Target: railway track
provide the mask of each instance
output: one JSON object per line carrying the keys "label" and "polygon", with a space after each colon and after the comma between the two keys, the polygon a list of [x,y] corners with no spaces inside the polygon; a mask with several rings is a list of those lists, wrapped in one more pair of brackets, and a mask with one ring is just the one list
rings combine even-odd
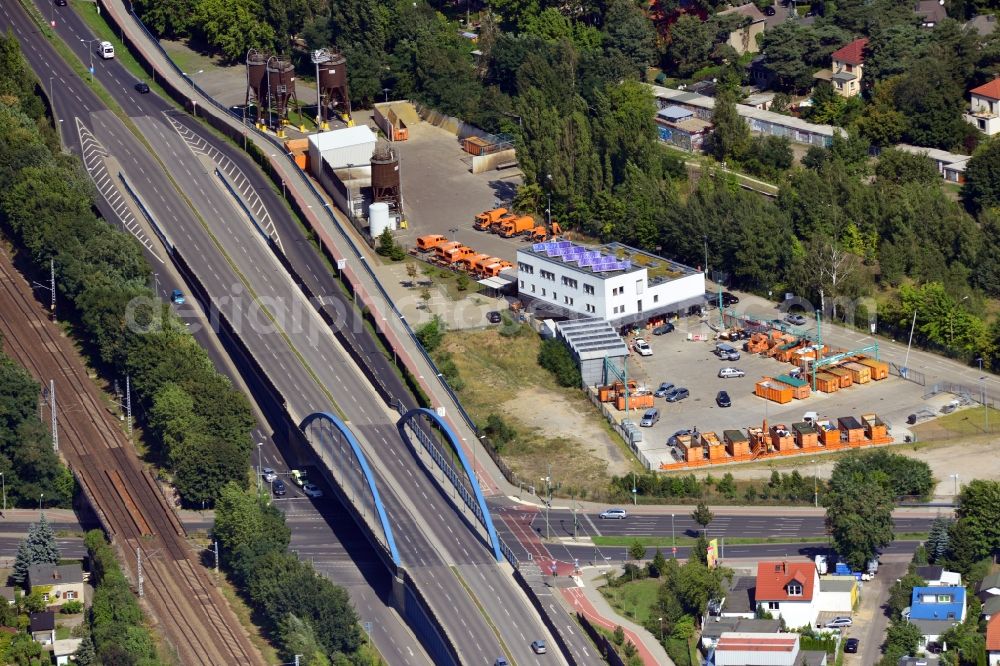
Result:
{"label": "railway track", "polygon": [[144,599],[164,639],[170,644],[181,664],[261,665],[265,663],[226,602],[197,560],[197,555],[185,539],[185,531],[143,464],[88,376],[85,365],[70,341],[64,338],[35,299],[25,279],[16,271],[6,250],[0,248],[0,331],[5,351],[45,386],[54,379],[57,403],[60,453],[73,471],[119,552],[132,581],[137,581],[137,555],[142,559]]}

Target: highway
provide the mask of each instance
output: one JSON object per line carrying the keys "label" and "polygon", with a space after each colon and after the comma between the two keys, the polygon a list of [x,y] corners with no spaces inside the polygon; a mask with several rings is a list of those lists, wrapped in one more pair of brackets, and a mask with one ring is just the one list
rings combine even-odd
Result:
{"label": "highway", "polygon": [[[315,411],[332,409],[332,397],[344,412],[372,460],[405,563],[458,646],[462,661],[485,663],[506,652],[520,663],[536,663],[527,643],[536,638],[550,638],[519,589],[463,521],[397,435],[393,417],[386,412],[359,371],[346,357],[324,323],[311,309],[249,222],[243,218],[223,188],[212,186],[213,173],[178,132],[178,125],[202,134],[202,130],[185,124],[190,120],[152,95],[139,96],[132,91],[133,77],[115,61],[97,63],[97,76],[130,116],[156,156],[170,161],[170,175],[203,218],[205,225],[173,193],[171,179],[127,130],[87,91],[73,82],[70,71],[59,72],[61,64],[22,16],[18,37],[29,43],[24,52],[39,71],[54,70],[60,75],[57,98],[66,95],[64,104],[94,124],[93,133],[123,167],[151,213],[194,268],[217,306],[232,322],[242,322],[240,334],[285,398],[295,420]],[[71,16],[58,23],[70,32],[64,39],[87,59]],[[462,584],[468,585],[494,623],[486,620]],[[64,130],[70,118],[57,102]],[[285,211],[271,211],[276,220]]]}

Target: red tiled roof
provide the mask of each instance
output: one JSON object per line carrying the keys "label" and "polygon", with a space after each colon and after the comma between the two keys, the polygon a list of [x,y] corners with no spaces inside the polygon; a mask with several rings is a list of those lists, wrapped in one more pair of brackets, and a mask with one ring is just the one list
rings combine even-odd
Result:
{"label": "red tiled roof", "polygon": [[969,91],[973,94],[984,97],[988,97],[996,100],[1000,100],[1000,76],[992,81]]}
{"label": "red tiled roof", "polygon": [[868,42],[868,38],[860,38],[833,52],[831,56],[833,60],[844,62],[851,65],[861,65],[864,61],[863,51]]}
{"label": "red tiled roof", "polygon": [[[766,561],[758,563],[756,582],[755,598],[758,602],[763,601],[809,601],[813,599],[816,569],[814,562],[801,562]],[[790,596],[787,591],[788,584],[794,581],[802,585],[802,595]]]}
{"label": "red tiled roof", "polygon": [[991,618],[987,625],[986,632],[986,650],[989,652],[996,651],[1000,651],[1000,614],[994,614]]}
{"label": "red tiled roof", "polygon": [[716,652],[734,651],[775,652],[793,652],[797,646],[798,640],[798,634],[753,634],[734,632],[724,632],[716,643]]}

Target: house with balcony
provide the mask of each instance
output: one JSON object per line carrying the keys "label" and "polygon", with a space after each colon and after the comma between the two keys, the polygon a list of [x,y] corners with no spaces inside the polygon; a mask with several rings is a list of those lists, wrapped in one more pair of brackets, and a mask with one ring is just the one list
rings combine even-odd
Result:
{"label": "house with balcony", "polygon": [[860,93],[863,73],[864,59],[864,50],[868,42],[868,38],[860,38],[831,53],[832,64],[829,80],[836,93],[843,97],[854,97]]}
{"label": "house with balcony", "polygon": [[758,563],[755,593],[756,606],[758,611],[784,620],[787,627],[792,628],[811,626],[815,623],[819,610],[817,602],[820,587],[818,574],[814,562],[763,561]]}
{"label": "house with balcony", "polygon": [[970,108],[963,116],[965,120],[990,137],[1000,132],[1000,77],[970,91]]}

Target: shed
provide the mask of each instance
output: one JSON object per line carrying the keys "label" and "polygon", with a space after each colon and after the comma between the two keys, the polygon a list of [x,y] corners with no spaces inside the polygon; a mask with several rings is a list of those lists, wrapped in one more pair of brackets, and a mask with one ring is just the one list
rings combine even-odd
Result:
{"label": "shed", "polygon": [[854,416],[842,417],[837,419],[838,427],[841,433],[841,439],[849,443],[857,442],[862,440],[864,436],[864,430],[862,426]]}
{"label": "shed", "polygon": [[809,397],[810,393],[809,383],[802,379],[792,377],[788,375],[779,375],[776,379],[792,388],[793,396],[796,399],[804,399]]}
{"label": "shed", "polygon": [[801,448],[813,448],[818,447],[819,440],[816,428],[809,422],[792,423],[792,428],[794,432],[797,445]]}
{"label": "shed", "polygon": [[693,111],[675,105],[671,105],[662,109],[657,112],[657,117],[661,119],[674,122],[694,117]]}
{"label": "shed", "polygon": [[795,439],[791,431],[783,424],[778,424],[770,427],[770,431],[771,443],[775,450],[779,451],[787,451],[796,449]]}
{"label": "shed", "polygon": [[743,432],[739,430],[732,429],[723,431],[723,438],[726,444],[729,454],[734,457],[749,455],[750,451],[749,439]]}
{"label": "shed", "polygon": [[755,386],[755,394],[760,397],[782,404],[790,402],[793,398],[793,391],[791,387],[783,383],[770,378],[766,378],[761,381],[757,382]]}
{"label": "shed", "polygon": [[861,415],[862,423],[864,427],[866,436],[873,442],[887,441],[888,437],[888,429],[885,423],[874,413]]}
{"label": "shed", "polygon": [[623,372],[625,359],[628,355],[628,349],[621,337],[606,320],[595,318],[561,321],[556,326],[557,335],[567,343],[579,365],[584,387],[605,384],[605,362],[614,365],[619,372]]}
{"label": "shed", "polygon": [[819,444],[822,446],[829,446],[838,444],[840,441],[840,432],[836,426],[828,420],[822,421],[815,421],[814,424],[816,428]]}

